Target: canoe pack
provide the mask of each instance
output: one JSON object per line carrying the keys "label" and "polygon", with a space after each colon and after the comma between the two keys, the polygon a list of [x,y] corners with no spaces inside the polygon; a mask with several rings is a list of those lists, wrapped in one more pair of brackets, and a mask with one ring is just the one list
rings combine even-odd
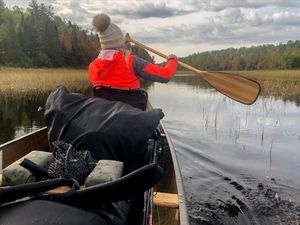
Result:
{"label": "canoe pack", "polygon": [[[0,205],[32,195],[31,200],[0,206],[0,224],[7,224],[100,224],[128,224],[129,218],[137,221],[144,208],[140,206],[138,211],[128,211],[124,220],[124,211],[126,207],[136,208],[135,204],[143,204],[143,193],[155,185],[162,177],[163,169],[150,161],[154,148],[151,142],[159,141],[156,133],[156,129],[164,115],[161,109],[142,110],[125,103],[117,101],[110,101],[103,98],[87,96],[81,94],[69,92],[63,85],[51,92],[46,102],[45,113],[45,120],[48,130],[49,145],[51,152],[33,151],[3,170],[3,184],[8,186],[0,188]],[[69,191],[59,194],[52,194],[47,191],[61,186],[70,186]],[[86,185],[84,189],[78,189],[82,184]],[[134,201],[128,203],[129,198]],[[122,207],[115,205],[122,203]]]}
{"label": "canoe pack", "polygon": [[112,101],[97,97],[92,97],[70,92],[64,86],[60,86],[50,94],[46,102],[45,113],[45,121],[48,128],[48,135],[50,146],[55,140],[60,140],[72,144],[75,149],[82,150],[89,150],[95,160],[108,159],[124,162],[124,172],[125,174],[145,164],[145,160],[147,156],[147,150],[146,146],[149,139],[153,134],[164,114],[161,109],[141,110],[122,102]]}

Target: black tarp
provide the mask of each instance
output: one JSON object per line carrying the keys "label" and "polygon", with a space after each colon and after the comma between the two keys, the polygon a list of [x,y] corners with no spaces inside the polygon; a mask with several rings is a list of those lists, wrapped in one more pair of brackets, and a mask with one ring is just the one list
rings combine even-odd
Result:
{"label": "black tarp", "polygon": [[77,150],[90,150],[95,160],[106,159],[118,160],[124,162],[125,168],[125,174],[141,166],[147,153],[146,145],[148,140],[152,135],[164,115],[161,109],[154,109],[143,111],[121,102],[110,101],[97,97],[86,96],[78,93],[69,92],[64,86],[60,86],[49,95],[46,103],[45,112],[45,119],[48,130],[48,136],[50,144],[57,139],[73,145]]}
{"label": "black tarp", "polygon": [[0,224],[3,225],[86,225],[84,224],[93,225],[128,225],[127,222],[111,214],[105,213],[106,216],[101,216],[101,211],[95,212],[82,209],[55,202],[50,201],[36,200],[30,200],[7,205],[1,207],[0,212]]}

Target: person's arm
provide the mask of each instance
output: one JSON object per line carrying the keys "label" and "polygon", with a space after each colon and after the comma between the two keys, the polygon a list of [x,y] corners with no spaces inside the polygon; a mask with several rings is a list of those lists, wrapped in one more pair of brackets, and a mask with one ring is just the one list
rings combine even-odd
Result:
{"label": "person's arm", "polygon": [[167,83],[172,77],[176,70],[178,64],[177,61],[177,57],[174,55],[170,55],[168,60],[165,66],[162,67],[151,63],[137,56],[134,56],[133,65],[134,71],[136,75],[147,80],[149,80],[162,83]]}

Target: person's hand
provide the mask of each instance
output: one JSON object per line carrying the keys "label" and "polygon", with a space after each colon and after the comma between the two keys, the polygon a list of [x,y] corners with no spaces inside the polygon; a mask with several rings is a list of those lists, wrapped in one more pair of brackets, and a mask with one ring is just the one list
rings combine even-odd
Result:
{"label": "person's hand", "polygon": [[171,55],[168,55],[168,59],[167,60],[173,59],[177,60],[177,56],[173,54],[169,54]]}

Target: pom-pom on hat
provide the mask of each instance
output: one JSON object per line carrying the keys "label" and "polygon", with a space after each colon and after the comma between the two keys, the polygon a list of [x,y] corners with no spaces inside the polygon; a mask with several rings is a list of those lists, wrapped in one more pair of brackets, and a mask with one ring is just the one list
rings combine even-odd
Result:
{"label": "pom-pom on hat", "polygon": [[103,49],[117,48],[121,48],[125,46],[125,41],[123,33],[117,25],[111,23],[110,17],[105,14],[100,13],[96,15],[93,20],[93,25],[95,29],[99,34],[100,42],[102,50]]}

